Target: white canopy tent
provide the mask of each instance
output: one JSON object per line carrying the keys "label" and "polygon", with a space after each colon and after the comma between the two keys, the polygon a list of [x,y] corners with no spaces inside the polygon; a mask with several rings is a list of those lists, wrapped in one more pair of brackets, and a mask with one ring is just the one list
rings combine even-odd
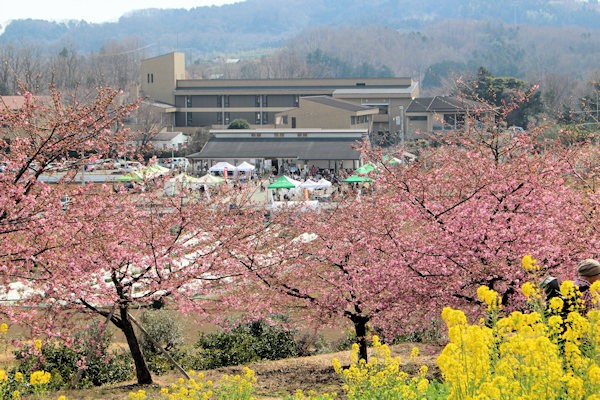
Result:
{"label": "white canopy tent", "polygon": [[321,178],[317,183],[317,188],[315,189],[327,189],[331,187],[332,185],[332,183],[324,178]]}
{"label": "white canopy tent", "polygon": [[299,184],[298,187],[299,188],[310,190],[313,190],[318,189],[318,182],[314,181],[309,178],[305,181]]}
{"label": "white canopy tent", "polygon": [[245,161],[235,167],[235,170],[239,172],[251,172],[255,170],[255,166],[254,166],[249,163]]}
{"label": "white canopy tent", "polygon": [[223,172],[226,170],[230,173],[234,172],[236,168],[235,166],[227,162],[218,162],[218,163],[212,166],[207,170],[210,172]]}

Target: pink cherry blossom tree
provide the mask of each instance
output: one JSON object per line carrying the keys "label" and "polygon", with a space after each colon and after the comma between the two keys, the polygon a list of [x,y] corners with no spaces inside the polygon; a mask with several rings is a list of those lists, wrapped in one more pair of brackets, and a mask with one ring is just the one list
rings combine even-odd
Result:
{"label": "pink cherry blossom tree", "polygon": [[542,129],[517,136],[498,128],[495,116],[487,121],[489,127],[468,128],[436,138],[438,146],[422,150],[418,160],[409,164],[391,166],[380,153],[372,152],[367,157],[380,167],[369,175],[375,182],[358,197],[353,197],[321,212],[280,211],[275,216],[266,237],[262,238],[264,248],[256,253],[257,239],[247,243],[247,250],[233,255],[255,285],[250,292],[263,301],[245,301],[258,309],[266,306],[268,312],[293,307],[304,308],[313,322],[342,317],[354,326],[362,357],[367,358],[366,338],[368,325],[379,330],[387,337],[425,327],[436,319],[445,304],[477,310],[476,289],[482,284],[500,292],[507,307],[519,307],[521,297],[519,288],[525,276],[520,260],[524,254],[531,254],[538,259],[543,269],[541,273],[568,276],[575,260],[587,254],[597,254],[600,248],[597,236],[586,234],[595,230],[597,195],[581,188],[576,172],[589,150],[586,146],[565,146],[558,142],[549,143],[542,149]]}
{"label": "pink cherry blossom tree", "polygon": [[[131,135],[120,127],[120,122],[136,105],[116,106],[118,92],[108,89],[99,89],[97,98],[89,104],[70,103],[53,90],[50,104],[39,103],[28,93],[24,93],[25,107],[15,111],[4,109],[0,115],[2,126],[0,189],[0,275],[6,296],[17,282],[23,290],[18,296],[18,307],[3,307],[2,311],[15,321],[29,325],[34,334],[41,333],[68,341],[74,324],[81,323],[82,316],[88,316],[96,323],[110,322],[123,333],[134,361],[138,384],[152,383],[152,378],[139,344],[131,310],[170,302],[175,306],[205,312],[202,306],[211,303],[210,296],[224,290],[223,277],[235,275],[223,269],[222,253],[230,239],[247,234],[235,220],[257,218],[242,205],[249,200],[244,192],[228,194],[227,203],[217,195],[210,201],[184,188],[175,196],[165,196],[163,179],[157,178],[136,183],[138,191],[128,192],[120,185],[74,184],[72,178],[91,159],[122,153]],[[57,184],[45,184],[39,179],[51,163],[65,160],[73,166]],[[237,213],[229,211],[228,202],[238,203]],[[196,301],[201,297],[208,298],[205,302]],[[69,202],[60,202],[67,195]],[[218,304],[210,309],[219,309]]]}

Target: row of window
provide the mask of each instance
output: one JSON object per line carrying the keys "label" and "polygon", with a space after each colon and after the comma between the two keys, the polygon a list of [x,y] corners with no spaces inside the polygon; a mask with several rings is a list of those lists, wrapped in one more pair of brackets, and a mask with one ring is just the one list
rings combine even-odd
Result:
{"label": "row of window", "polygon": [[[230,108],[230,95],[220,95],[216,97],[217,107],[222,108]],[[268,95],[255,95],[255,107],[268,107]],[[185,96],[185,107],[192,107],[192,96]],[[299,107],[299,94],[294,96],[293,107]],[[148,82],[153,82],[153,74],[148,74]]]}
{"label": "row of window", "polygon": [[[258,125],[269,124],[269,116],[267,112],[256,112],[255,115],[255,119],[254,124]],[[216,115],[217,124],[223,124],[227,125],[231,122],[230,117],[230,112],[223,112],[225,113],[218,112]],[[191,118],[191,113],[188,113],[188,118]]]}
{"label": "row of window", "polygon": [[368,123],[369,119],[370,118],[366,115],[364,116],[351,116],[351,125],[361,124],[366,123]]}
{"label": "row of window", "polygon": [[[275,134],[274,132],[274,137],[278,137],[281,138],[286,136],[285,133],[277,132]],[[308,133],[304,132],[300,133],[296,133],[296,136],[299,137],[308,137]],[[251,132],[251,137],[261,137],[262,135],[262,133],[257,132],[253,132],[252,134]],[[294,135],[292,134],[291,134],[287,136]]]}

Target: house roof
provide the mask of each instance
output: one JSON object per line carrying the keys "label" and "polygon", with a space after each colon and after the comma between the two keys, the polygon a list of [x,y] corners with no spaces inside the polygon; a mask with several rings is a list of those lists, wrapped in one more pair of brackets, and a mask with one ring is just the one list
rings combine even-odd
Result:
{"label": "house roof", "polygon": [[353,160],[360,159],[360,153],[354,147],[358,145],[357,138],[291,138],[287,139],[279,138],[222,138],[214,137],[209,139],[201,151],[188,156],[193,159],[227,159],[258,158],[295,158],[309,160]]}
{"label": "house roof", "polygon": [[475,103],[470,101],[448,96],[437,96],[433,97],[421,97],[413,99],[408,106],[406,110],[407,113],[440,112],[463,112],[474,107]]}
{"label": "house roof", "polygon": [[362,105],[348,101],[339,99],[336,99],[329,96],[309,96],[305,97],[302,97],[300,101],[309,101],[320,104],[341,109],[352,112],[367,111],[371,110],[378,112],[377,108]]}

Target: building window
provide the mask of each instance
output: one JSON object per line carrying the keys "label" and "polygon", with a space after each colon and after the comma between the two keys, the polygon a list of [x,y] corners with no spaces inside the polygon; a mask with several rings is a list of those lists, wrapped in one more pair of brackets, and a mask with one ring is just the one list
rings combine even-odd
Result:
{"label": "building window", "polygon": [[147,83],[150,83],[150,75],[148,72],[147,77]]}
{"label": "building window", "polygon": [[225,112],[224,115],[224,124],[228,125],[230,122],[230,114],[229,112]]}
{"label": "building window", "polygon": [[288,123],[288,116],[286,115],[284,115],[280,118],[282,118],[282,124],[287,125]]}
{"label": "building window", "polygon": [[266,112],[262,112],[262,122],[263,124],[267,124],[268,122],[268,113]]}
{"label": "building window", "polygon": [[261,101],[262,103],[261,102],[262,107],[268,107],[268,96],[266,95],[262,95],[261,97]]}
{"label": "building window", "polygon": [[256,95],[255,98],[255,107],[260,107],[261,105],[261,97],[260,95]]}
{"label": "building window", "polygon": [[296,117],[292,117],[291,120],[291,124],[292,126],[290,127],[295,128],[296,128]]}
{"label": "building window", "polygon": [[221,112],[217,112],[217,124],[222,124],[222,114]]}
{"label": "building window", "polygon": [[192,126],[193,121],[192,117],[192,113],[186,113],[186,126]]}
{"label": "building window", "polygon": [[298,107],[299,105],[299,95],[294,95],[294,107]]}
{"label": "building window", "polygon": [[151,73],[150,76],[151,83],[153,83],[153,73]]}
{"label": "building window", "polygon": [[356,125],[357,121],[357,117],[355,116],[351,116],[351,125]]}
{"label": "building window", "polygon": [[455,129],[458,127],[464,126],[464,115],[460,114],[444,114],[443,121],[444,119],[444,124],[446,129]]}
{"label": "building window", "polygon": [[229,96],[227,95],[221,95],[217,96],[217,107],[225,107],[225,108],[229,107]]}
{"label": "building window", "polygon": [[260,125],[261,123],[261,113],[259,112],[258,111],[255,115],[255,124]]}
{"label": "building window", "polygon": [[185,106],[187,107],[191,107],[192,105],[192,101],[191,96],[185,96]]}
{"label": "building window", "polygon": [[427,121],[427,116],[410,116],[408,117],[409,121]]}

